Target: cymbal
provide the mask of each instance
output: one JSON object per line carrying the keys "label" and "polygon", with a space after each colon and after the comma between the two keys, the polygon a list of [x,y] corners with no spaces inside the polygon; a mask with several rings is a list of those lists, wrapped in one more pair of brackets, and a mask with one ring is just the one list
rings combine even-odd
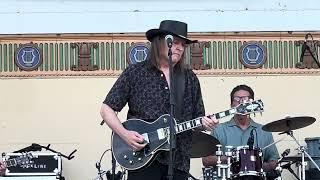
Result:
{"label": "cymbal", "polygon": [[[280,162],[291,162],[289,161],[294,162],[301,162],[302,160],[302,159],[301,155],[297,156],[288,156],[283,158]],[[320,156],[312,156],[310,157],[314,160],[319,160],[320,158]],[[309,157],[307,156],[305,156],[304,160],[306,161],[310,161]]]}
{"label": "cymbal", "polygon": [[191,154],[191,158],[198,158],[207,156],[212,155],[214,155],[217,149],[216,145],[221,143],[217,140],[217,139],[210,135],[202,132],[194,131],[192,137],[192,145]]}
{"label": "cymbal", "polygon": [[299,117],[292,117],[279,120],[272,122],[268,123],[261,128],[265,131],[274,132],[283,132],[297,129],[305,127],[315,122],[317,120],[313,117],[306,116],[303,116]]}

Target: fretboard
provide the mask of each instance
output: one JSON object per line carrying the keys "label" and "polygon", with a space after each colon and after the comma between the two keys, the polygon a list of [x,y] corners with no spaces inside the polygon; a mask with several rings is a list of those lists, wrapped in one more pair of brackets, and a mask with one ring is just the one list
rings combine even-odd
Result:
{"label": "fretboard", "polygon": [[[202,126],[202,117],[200,117],[195,119],[194,119],[183,122],[176,125],[176,133],[179,133],[196,128]],[[211,117],[215,117],[216,119],[220,119],[222,118],[236,113],[236,109],[234,108],[227,110],[222,112],[211,115],[208,116]]]}

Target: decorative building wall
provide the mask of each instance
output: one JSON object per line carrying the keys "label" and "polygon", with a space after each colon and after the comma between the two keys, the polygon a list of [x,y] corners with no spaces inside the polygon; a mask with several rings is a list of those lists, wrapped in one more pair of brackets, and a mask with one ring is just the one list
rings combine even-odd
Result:
{"label": "decorative building wall", "polygon": [[[86,34],[62,35],[52,35],[28,35],[4,36],[0,37],[0,76],[3,78],[10,78],[15,77],[20,78],[73,76],[113,76],[117,75],[132,62],[133,54],[132,49],[136,43],[148,46],[143,34],[98,34],[90,35]],[[290,32],[262,33],[192,33],[191,38],[200,40],[199,43],[189,46],[186,53],[186,62],[199,74],[208,74],[212,75],[223,74],[280,74],[319,73],[315,62],[309,62],[309,64],[299,64],[301,58],[303,43],[307,32]],[[242,50],[247,43],[261,44],[255,48],[261,48],[257,55],[254,50],[247,56],[262,57],[259,68],[254,66],[256,62],[252,62],[254,67],[247,66],[243,61],[243,57],[247,54]],[[313,40],[308,39],[313,49],[314,58],[318,59],[319,50],[317,38],[320,39],[320,32],[313,32]],[[29,56],[29,60],[39,61],[38,66],[30,69],[27,63],[23,69],[23,57],[27,58]],[[33,47],[39,51],[38,53],[31,53]],[[308,56],[308,51],[303,54]],[[25,45],[27,49],[22,49]]]}

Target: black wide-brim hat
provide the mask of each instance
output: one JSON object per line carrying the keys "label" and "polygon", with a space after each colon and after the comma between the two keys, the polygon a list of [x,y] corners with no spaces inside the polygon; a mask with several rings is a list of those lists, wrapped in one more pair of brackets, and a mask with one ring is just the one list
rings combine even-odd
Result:
{"label": "black wide-brim hat", "polygon": [[160,35],[168,35],[168,34],[179,37],[185,40],[186,40],[186,44],[196,43],[198,41],[196,40],[191,40],[187,38],[187,24],[183,22],[171,20],[165,20],[160,23],[159,29],[151,29],[146,32],[146,36],[149,41],[152,42],[153,38]]}

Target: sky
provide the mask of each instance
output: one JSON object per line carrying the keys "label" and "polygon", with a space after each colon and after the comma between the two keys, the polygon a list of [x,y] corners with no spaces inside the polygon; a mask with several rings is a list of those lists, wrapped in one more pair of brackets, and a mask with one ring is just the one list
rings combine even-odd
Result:
{"label": "sky", "polygon": [[152,28],[157,28],[160,22],[165,19],[171,19],[183,21],[188,23],[189,32],[227,32],[250,31],[320,31],[320,0],[306,0],[302,1],[294,0],[262,0],[258,1],[252,0],[177,0],[173,1],[165,0],[159,1],[137,0],[119,0],[117,1],[107,0],[9,0],[11,1],[0,0],[0,15],[2,27],[0,29],[0,34],[30,34],[53,33],[135,33],[144,32]]}

